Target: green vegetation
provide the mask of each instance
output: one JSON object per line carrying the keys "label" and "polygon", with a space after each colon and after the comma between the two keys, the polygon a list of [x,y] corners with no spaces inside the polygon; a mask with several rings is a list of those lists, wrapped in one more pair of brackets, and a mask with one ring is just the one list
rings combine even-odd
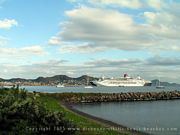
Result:
{"label": "green vegetation", "polygon": [[60,103],[61,99],[58,97],[56,97],[52,94],[29,93],[24,90],[20,90],[16,87],[9,89],[0,89],[0,134],[13,134],[24,135],[24,134],[28,135],[34,134],[32,135],[41,134],[48,135],[48,134],[71,135],[73,134],[78,135],[125,135],[128,133],[122,133],[108,129],[106,125],[93,120],[82,116],[75,113],[69,110]]}
{"label": "green vegetation", "polygon": [[[117,131],[109,130],[106,125],[103,124],[88,118],[84,117],[73,112],[69,110],[60,103],[60,99],[56,97],[55,99],[54,94],[42,94],[39,99],[46,104],[46,105],[49,110],[63,112],[65,114],[65,118],[66,120],[70,120],[80,129],[82,129],[78,131],[78,129],[75,134],[78,135],[128,135],[128,133],[121,133]],[[83,128],[84,130],[84,131],[82,130]]]}
{"label": "green vegetation", "polygon": [[[33,134],[34,135],[44,134],[45,135],[52,134],[67,135],[71,135],[75,133],[76,132],[72,130],[68,130],[69,127],[74,128],[75,126],[69,121],[64,118],[64,113],[57,111],[56,112],[48,109],[47,108],[43,102],[40,102],[38,95],[35,93],[28,93],[28,92],[24,90],[20,90],[17,88],[10,88],[12,89],[8,89],[0,90],[0,134],[10,134],[15,135],[13,134],[22,135],[29,134],[29,135]],[[54,129],[58,127],[59,128],[63,128],[63,130],[59,131],[56,129]]]}

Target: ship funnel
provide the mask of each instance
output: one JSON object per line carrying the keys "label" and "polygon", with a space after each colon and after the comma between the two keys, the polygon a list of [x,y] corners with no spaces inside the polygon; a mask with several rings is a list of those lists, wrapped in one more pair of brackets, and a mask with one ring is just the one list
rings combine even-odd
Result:
{"label": "ship funnel", "polygon": [[128,77],[128,74],[124,74],[124,78]]}

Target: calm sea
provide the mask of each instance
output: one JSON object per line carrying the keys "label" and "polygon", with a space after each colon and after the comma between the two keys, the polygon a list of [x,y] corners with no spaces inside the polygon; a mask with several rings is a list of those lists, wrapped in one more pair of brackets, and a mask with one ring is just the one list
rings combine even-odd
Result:
{"label": "calm sea", "polygon": [[[121,102],[110,103],[88,104],[83,104],[75,106],[75,108],[81,111],[104,119],[109,120],[122,125],[132,128],[157,135],[180,135],[180,100],[172,100],[170,101],[155,101],[149,102],[151,101],[137,102],[127,102],[119,103]],[[99,87],[95,87],[91,89],[85,89],[83,86],[79,87],[70,87],[60,88],[49,86],[23,86],[26,90],[31,91],[43,92],[54,93],[71,92],[96,93],[108,93],[131,92],[153,92],[180,90],[180,87],[165,87],[165,89],[157,89],[154,87]]]}
{"label": "calm sea", "polygon": [[141,131],[150,133],[156,135],[180,135],[180,100],[172,100],[170,101],[158,101],[146,102],[148,101],[140,102],[126,102],[122,103],[118,102],[114,103],[108,103],[90,104],[86,104],[76,105],[75,108],[81,111],[97,117],[98,117],[126,126],[130,128],[134,128]]}
{"label": "calm sea", "polygon": [[128,92],[151,92],[156,91],[158,92],[163,91],[167,91],[180,90],[180,87],[165,87],[165,89],[155,89],[157,88],[152,86],[138,87],[98,87],[88,88],[84,88],[84,86],[76,87],[70,87],[58,88],[54,86],[55,87],[51,86],[23,86],[20,88],[24,88],[29,91],[45,92],[52,93],[57,93],[70,92],[74,92],[91,93],[111,93]]}

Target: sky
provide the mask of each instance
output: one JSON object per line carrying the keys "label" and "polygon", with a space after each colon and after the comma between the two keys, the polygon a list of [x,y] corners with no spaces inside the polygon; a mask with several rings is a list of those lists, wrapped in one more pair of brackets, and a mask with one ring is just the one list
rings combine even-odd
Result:
{"label": "sky", "polygon": [[126,73],[134,77],[138,75],[147,80],[158,79],[162,81],[180,82],[180,9],[179,11],[180,3],[178,0],[31,0],[27,1],[23,0],[0,0],[0,78],[36,78],[40,76],[44,77],[63,74],[73,77],[78,77],[85,74],[93,76],[99,77],[104,75],[108,77],[119,77]]}

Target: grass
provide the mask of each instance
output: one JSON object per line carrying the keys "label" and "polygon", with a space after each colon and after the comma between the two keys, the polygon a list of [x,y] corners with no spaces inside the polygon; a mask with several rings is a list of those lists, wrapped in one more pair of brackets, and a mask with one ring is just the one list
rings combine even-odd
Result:
{"label": "grass", "polygon": [[[81,130],[76,132],[76,135],[129,135],[129,133],[122,132],[122,133],[119,132],[106,129],[104,129],[108,127],[107,126],[103,124],[96,122],[96,121],[85,117],[77,114],[67,109],[67,108],[60,104],[60,100],[49,95],[43,96],[45,95],[41,95],[39,98],[44,104],[45,102],[46,107],[51,111],[57,111],[64,112],[65,114],[65,119],[73,121],[73,122],[77,127],[83,129],[87,129],[84,131]],[[96,130],[93,130],[94,129]]]}

